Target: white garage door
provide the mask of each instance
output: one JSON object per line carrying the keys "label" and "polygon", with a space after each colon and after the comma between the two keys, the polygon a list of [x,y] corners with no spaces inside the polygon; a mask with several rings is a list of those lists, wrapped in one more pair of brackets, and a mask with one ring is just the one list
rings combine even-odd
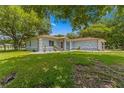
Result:
{"label": "white garage door", "polygon": [[79,49],[79,48],[83,50],[97,50],[97,42],[95,41],[74,41],[72,47],[73,45],[73,49]]}

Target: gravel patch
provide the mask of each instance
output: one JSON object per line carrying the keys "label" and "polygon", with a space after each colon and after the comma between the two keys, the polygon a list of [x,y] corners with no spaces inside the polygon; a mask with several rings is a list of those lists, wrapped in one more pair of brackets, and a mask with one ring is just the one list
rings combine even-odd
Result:
{"label": "gravel patch", "polygon": [[[75,68],[73,73],[74,87],[79,88],[111,88],[120,87],[124,87],[124,69],[123,69],[124,65],[121,69],[121,67],[117,65],[112,66],[108,66],[97,60],[94,60],[94,64],[88,65],[80,65],[82,64],[75,65]],[[118,70],[116,69],[120,69]],[[120,72],[119,70],[120,70],[121,70]],[[123,71],[122,73],[122,69]]]}

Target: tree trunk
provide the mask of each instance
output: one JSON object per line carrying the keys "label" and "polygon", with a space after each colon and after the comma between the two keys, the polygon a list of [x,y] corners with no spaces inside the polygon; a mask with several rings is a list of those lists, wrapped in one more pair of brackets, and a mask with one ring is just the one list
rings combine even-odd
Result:
{"label": "tree trunk", "polygon": [[19,42],[18,44],[19,50],[21,50],[22,44],[22,42]]}
{"label": "tree trunk", "polygon": [[14,50],[18,50],[19,48],[18,41],[16,40],[14,40],[13,47],[14,45]]}
{"label": "tree trunk", "polygon": [[124,41],[122,45],[122,50],[124,50]]}
{"label": "tree trunk", "polygon": [[15,43],[14,46],[14,50],[18,50],[18,47]]}
{"label": "tree trunk", "polygon": [[6,51],[6,45],[4,44],[3,43],[4,51]]}

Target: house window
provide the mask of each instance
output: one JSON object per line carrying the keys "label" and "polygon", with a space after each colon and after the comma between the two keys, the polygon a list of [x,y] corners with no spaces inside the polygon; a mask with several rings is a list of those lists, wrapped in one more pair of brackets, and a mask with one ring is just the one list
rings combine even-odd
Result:
{"label": "house window", "polygon": [[49,40],[49,46],[54,46],[54,41]]}

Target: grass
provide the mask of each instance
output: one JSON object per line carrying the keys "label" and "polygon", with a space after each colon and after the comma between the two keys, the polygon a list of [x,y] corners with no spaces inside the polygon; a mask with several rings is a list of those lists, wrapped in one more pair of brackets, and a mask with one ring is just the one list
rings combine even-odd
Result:
{"label": "grass", "polygon": [[89,62],[89,58],[94,58],[99,60],[105,64],[108,65],[119,64],[124,65],[124,52],[83,52],[71,52],[47,54],[30,54],[30,52],[22,51],[17,51],[13,52],[5,52],[0,53],[0,80],[2,80],[4,78],[9,74],[13,72],[16,72],[16,78],[10,82],[3,86],[6,87],[20,87],[18,88],[27,87],[73,87],[74,81],[73,83],[72,76],[73,72],[75,63],[76,64],[89,65],[93,63],[90,60]]}

